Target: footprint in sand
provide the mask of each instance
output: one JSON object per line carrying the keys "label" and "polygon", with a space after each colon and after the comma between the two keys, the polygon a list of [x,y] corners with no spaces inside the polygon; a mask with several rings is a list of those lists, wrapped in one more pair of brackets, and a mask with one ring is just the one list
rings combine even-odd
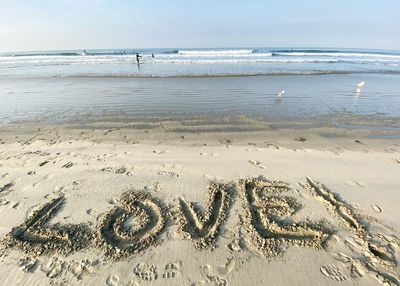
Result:
{"label": "footprint in sand", "polygon": [[133,271],[136,276],[140,279],[145,281],[150,282],[157,279],[158,277],[157,269],[155,265],[148,263],[141,263],[137,264]]}
{"label": "footprint in sand", "polygon": [[400,159],[396,158],[392,158],[392,160],[391,161],[396,164],[400,164]]}
{"label": "footprint in sand", "polygon": [[202,152],[201,151],[200,156],[205,156],[203,157],[207,156],[216,157],[220,154],[216,153],[212,153],[210,154],[203,152]]}
{"label": "footprint in sand", "polygon": [[228,276],[234,269],[236,265],[236,259],[232,258],[228,259],[225,265],[219,266],[216,269],[216,270],[220,275],[224,276]]}
{"label": "footprint in sand", "polygon": [[46,273],[46,276],[50,278],[55,278],[60,276],[67,271],[66,266],[66,264],[61,258],[57,257],[52,257],[54,258],[49,259],[49,261],[41,266],[41,270],[45,273]]}
{"label": "footprint in sand", "polygon": [[356,253],[361,253],[361,251],[360,247],[357,243],[353,238],[348,238],[344,240],[344,242],[345,246],[351,250],[352,251]]}
{"label": "footprint in sand", "polygon": [[32,257],[27,257],[23,259],[21,259],[18,263],[19,269],[27,273],[32,273],[34,272],[38,269],[39,263],[40,262]]}
{"label": "footprint in sand", "polygon": [[162,189],[162,184],[158,182],[155,182],[154,185],[154,191],[156,192],[160,192]]}
{"label": "footprint in sand", "polygon": [[90,274],[94,272],[94,267],[99,264],[100,260],[92,261],[88,259],[84,259],[86,260],[76,261],[78,260],[73,260],[68,263],[68,268],[71,273],[79,280],[86,274]]}
{"label": "footprint in sand", "polygon": [[231,144],[232,142],[232,140],[228,139],[221,139],[218,141],[222,144],[226,145],[227,144]]}
{"label": "footprint in sand", "polygon": [[295,141],[302,142],[308,141],[305,139],[307,138],[301,137],[297,138],[295,138]]}
{"label": "footprint in sand", "polygon": [[227,284],[227,280],[219,276],[208,276],[209,281],[213,283],[213,285],[220,286],[226,286]]}
{"label": "footprint in sand", "polygon": [[0,202],[0,206],[4,206],[9,204],[11,202],[5,199],[1,199]]}
{"label": "footprint in sand", "polygon": [[132,176],[133,175],[132,171],[125,167],[118,167],[120,168],[113,167],[109,167],[111,166],[103,168],[100,170],[104,172],[109,172],[115,174],[124,174],[128,176]]}
{"label": "footprint in sand", "polygon": [[345,185],[352,187],[366,188],[367,186],[368,185],[364,183],[359,181],[347,181],[349,182],[345,182]]}
{"label": "footprint in sand", "polygon": [[266,145],[264,145],[268,148],[274,148],[278,150],[281,148],[277,145],[273,143],[269,143],[265,142]]}
{"label": "footprint in sand", "polygon": [[75,164],[71,162],[69,162],[65,164],[61,167],[64,168],[70,168]]}
{"label": "footprint in sand", "polygon": [[38,150],[39,151],[33,151],[27,152],[23,155],[38,155],[43,157],[45,156],[49,156],[51,153]]}
{"label": "footprint in sand", "polygon": [[168,150],[153,150],[153,153],[158,155],[170,153]]}
{"label": "footprint in sand", "polygon": [[352,258],[347,255],[343,253],[339,252],[340,253],[334,253],[332,254],[336,260],[346,264],[347,263],[348,263],[352,262]]}
{"label": "footprint in sand", "polygon": [[158,171],[157,174],[161,176],[167,176],[173,178],[179,178],[179,174],[176,174],[178,173],[162,170],[164,171]]}
{"label": "footprint in sand", "polygon": [[256,166],[262,169],[263,169],[267,168],[265,166],[261,164],[261,162],[254,160],[249,160],[248,162],[252,165]]}
{"label": "footprint in sand", "polygon": [[358,261],[354,261],[350,267],[351,277],[354,278],[361,278],[365,275],[368,270],[366,269],[364,265],[360,264],[362,263]]}
{"label": "footprint in sand", "polygon": [[6,192],[12,189],[12,188],[15,184],[11,182],[12,183],[8,183],[4,185],[1,187],[0,188],[0,193]]}
{"label": "footprint in sand", "polygon": [[3,258],[7,257],[8,255],[6,251],[2,250],[0,250],[0,258],[1,260],[0,261],[3,262]]}
{"label": "footprint in sand", "polygon": [[223,286],[227,285],[227,280],[212,271],[212,267],[210,265],[206,264],[200,266],[200,270],[201,274],[205,277],[211,282],[215,285]]}
{"label": "footprint in sand", "polygon": [[[94,272],[94,268],[100,264],[100,260],[92,261],[88,259],[80,260],[65,261],[58,257],[54,257],[52,261],[44,267],[42,265],[42,271],[46,273],[48,277],[57,277],[69,273],[73,275],[76,279],[80,280],[86,275],[88,275]],[[51,273],[55,276],[50,276]]]}
{"label": "footprint in sand", "polygon": [[139,283],[135,282],[132,278],[129,282],[120,282],[120,279],[118,275],[117,274],[113,274],[113,275],[108,276],[106,280],[106,285],[111,286],[139,286]]}
{"label": "footprint in sand", "polygon": [[86,210],[86,212],[88,215],[95,216],[97,214],[98,214],[99,211],[97,209],[93,208],[91,209]]}
{"label": "footprint in sand", "polygon": [[354,183],[359,187],[362,188],[368,187],[367,186],[365,183],[357,181],[357,182]]}
{"label": "footprint in sand", "polygon": [[200,270],[202,275],[206,277],[211,282],[215,285],[220,285],[222,286],[227,285],[227,279],[229,275],[234,269],[236,265],[236,259],[232,258],[226,260],[228,261],[224,265],[213,267],[211,265],[205,264],[200,266]]}
{"label": "footprint in sand", "polygon": [[109,200],[108,203],[113,205],[118,203],[118,199],[117,198],[113,198]]}
{"label": "footprint in sand", "polygon": [[227,245],[228,249],[232,251],[233,252],[238,252],[242,251],[242,247],[241,244],[242,244],[240,239],[235,239],[233,240]]}
{"label": "footprint in sand", "polygon": [[45,161],[44,161],[40,163],[39,162],[39,167],[43,167],[45,165],[49,163],[49,161],[47,160]]}
{"label": "footprint in sand", "polygon": [[12,207],[14,209],[18,209],[20,206],[20,202],[15,203]]}
{"label": "footprint in sand", "polygon": [[321,273],[327,277],[336,281],[344,281],[348,279],[348,278],[349,277],[342,273],[342,272],[339,268],[333,265],[324,265],[320,267],[320,271],[323,272]]}
{"label": "footprint in sand", "polygon": [[383,211],[382,208],[375,204],[376,205],[371,205],[372,210],[377,213],[381,213]]}
{"label": "footprint in sand", "polygon": [[113,275],[108,276],[106,280],[106,284],[109,286],[118,286],[119,284],[120,279],[118,275],[115,274]]}
{"label": "footprint in sand", "polygon": [[208,174],[203,174],[202,177],[206,179],[211,181],[212,180],[216,177],[213,176]]}
{"label": "footprint in sand", "polygon": [[162,276],[164,278],[176,278],[181,275],[181,270],[182,262],[180,261],[175,261],[177,262],[168,263],[165,267],[165,271]]}

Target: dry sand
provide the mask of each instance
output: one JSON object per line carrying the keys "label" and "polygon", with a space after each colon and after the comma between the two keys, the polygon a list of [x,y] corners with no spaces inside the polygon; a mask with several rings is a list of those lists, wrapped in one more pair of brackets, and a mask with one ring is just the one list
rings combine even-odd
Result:
{"label": "dry sand", "polygon": [[167,134],[119,129],[80,130],[47,126],[39,129],[31,127],[22,128],[2,127],[0,134],[0,263],[1,285],[256,285],[399,285],[400,218],[400,139],[368,139],[363,132],[333,131],[341,136],[320,136],[333,130],[317,130],[274,131],[262,133]]}

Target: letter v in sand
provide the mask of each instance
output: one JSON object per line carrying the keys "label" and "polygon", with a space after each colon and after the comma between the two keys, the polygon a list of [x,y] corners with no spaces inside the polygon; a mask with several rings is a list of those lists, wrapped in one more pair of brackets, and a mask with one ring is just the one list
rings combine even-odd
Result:
{"label": "letter v in sand", "polygon": [[215,242],[219,233],[221,225],[224,223],[228,215],[228,213],[233,201],[234,186],[220,183],[210,183],[207,196],[207,207],[203,213],[198,205],[187,201],[182,198],[180,199],[178,219],[179,231],[185,239],[191,240],[196,248],[202,249],[205,248],[211,249],[215,247]]}

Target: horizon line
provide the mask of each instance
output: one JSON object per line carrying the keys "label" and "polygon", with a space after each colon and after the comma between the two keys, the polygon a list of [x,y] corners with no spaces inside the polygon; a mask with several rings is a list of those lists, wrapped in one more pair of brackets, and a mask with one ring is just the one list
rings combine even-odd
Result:
{"label": "horizon line", "polygon": [[360,50],[383,51],[393,51],[400,52],[400,49],[376,48],[365,48],[343,47],[337,47],[305,46],[250,46],[235,46],[215,47],[210,46],[208,47],[140,47],[110,48],[74,48],[70,49],[66,48],[60,49],[46,49],[24,50],[4,51],[0,51],[0,54],[20,53],[39,52],[75,51],[94,50],[141,50],[164,49],[178,50],[181,49],[241,49],[290,49],[294,50],[301,49],[310,49],[308,50],[316,49],[320,49],[331,50],[335,49],[346,50]]}

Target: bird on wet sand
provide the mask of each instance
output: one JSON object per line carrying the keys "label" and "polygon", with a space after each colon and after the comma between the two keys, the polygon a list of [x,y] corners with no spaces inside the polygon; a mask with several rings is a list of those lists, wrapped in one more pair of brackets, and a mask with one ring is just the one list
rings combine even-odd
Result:
{"label": "bird on wet sand", "polygon": [[355,96],[359,96],[361,94],[362,88],[365,84],[365,81],[361,81],[363,82],[358,83],[356,87],[355,94]]}
{"label": "bird on wet sand", "polygon": [[277,97],[281,97],[285,94],[285,90],[283,90],[279,92],[276,96]]}

